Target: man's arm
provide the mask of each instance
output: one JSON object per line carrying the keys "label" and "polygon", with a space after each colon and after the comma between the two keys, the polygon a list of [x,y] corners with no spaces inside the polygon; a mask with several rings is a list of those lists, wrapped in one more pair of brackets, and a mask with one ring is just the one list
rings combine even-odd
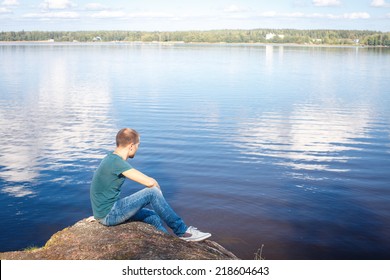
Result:
{"label": "man's arm", "polygon": [[134,168],[133,168],[122,173],[126,178],[127,178],[143,185],[150,188],[151,187],[158,187],[160,190],[160,187],[157,181],[154,179],[146,175],[139,171]]}

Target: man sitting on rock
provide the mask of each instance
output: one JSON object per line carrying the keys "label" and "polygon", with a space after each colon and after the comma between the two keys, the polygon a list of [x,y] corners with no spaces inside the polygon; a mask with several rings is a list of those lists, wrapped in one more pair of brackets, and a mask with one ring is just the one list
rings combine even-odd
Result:
{"label": "man sitting on rock", "polygon": [[[101,162],[94,174],[91,185],[90,196],[93,212],[95,219],[105,226],[113,226],[128,221],[141,221],[152,225],[161,231],[168,233],[162,222],[163,221],[170,227],[177,236],[186,241],[200,241],[209,238],[211,234],[202,232],[191,226],[189,228],[181,218],[177,215],[166,201],[156,180],[146,175],[132,167],[126,160],[134,157],[139,147],[140,141],[140,137],[137,131],[129,128],[124,128],[117,133],[116,140],[117,147],[114,152],[108,154]],[[120,198],[121,187],[127,178],[145,186],[144,189],[124,198]],[[153,211],[144,207],[151,204]]]}

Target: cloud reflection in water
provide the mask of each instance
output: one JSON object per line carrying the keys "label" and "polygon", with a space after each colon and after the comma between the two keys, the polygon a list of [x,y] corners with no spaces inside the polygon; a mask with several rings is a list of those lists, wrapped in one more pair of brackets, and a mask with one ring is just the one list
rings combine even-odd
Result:
{"label": "cloud reflection in water", "polygon": [[365,128],[369,120],[369,112],[360,110],[359,113],[351,111],[345,111],[341,108],[324,108],[307,104],[296,106],[288,117],[284,114],[272,112],[263,114],[252,122],[242,124],[239,133],[239,138],[238,145],[242,153],[251,157],[256,157],[260,160],[267,158],[275,158],[274,164],[284,166],[290,167],[297,170],[315,170],[339,172],[348,172],[346,167],[338,168],[333,165],[335,163],[344,163],[352,158],[343,152],[353,150],[359,150],[360,148],[352,144],[358,144],[357,138],[365,137]]}
{"label": "cloud reflection in water", "polygon": [[[36,65],[37,81],[23,81],[23,75],[8,75],[3,78],[3,87],[2,94],[11,94],[3,99],[0,109],[0,171],[1,191],[15,197],[32,196],[38,191],[34,187],[44,171],[55,170],[63,170],[78,164],[76,160],[85,159],[91,160],[102,156],[95,151],[106,148],[112,141],[113,125],[108,115],[111,103],[109,81],[104,78],[104,73],[94,79],[96,83],[90,83],[86,69],[73,68],[72,56],[67,57],[66,52],[59,55],[38,48],[36,55],[41,57],[42,65]],[[27,99],[17,99],[18,93],[26,93]],[[18,84],[18,89],[8,92],[7,88]],[[15,72],[19,72],[21,65],[14,65]],[[108,71],[103,66],[101,71]]]}

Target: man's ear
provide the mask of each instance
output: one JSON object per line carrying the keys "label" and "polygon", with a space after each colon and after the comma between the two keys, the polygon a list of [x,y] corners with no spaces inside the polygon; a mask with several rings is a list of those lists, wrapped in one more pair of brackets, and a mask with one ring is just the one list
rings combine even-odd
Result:
{"label": "man's ear", "polygon": [[132,143],[129,145],[129,149],[132,150],[135,145],[136,144]]}

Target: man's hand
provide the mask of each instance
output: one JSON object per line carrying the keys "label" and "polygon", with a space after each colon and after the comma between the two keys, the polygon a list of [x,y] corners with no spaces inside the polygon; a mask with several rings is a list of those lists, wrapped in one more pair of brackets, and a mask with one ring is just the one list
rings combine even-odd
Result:
{"label": "man's hand", "polygon": [[[160,189],[161,192],[161,188],[157,181],[155,179],[155,188],[156,186],[159,190]],[[153,180],[154,180],[154,179],[153,178]]]}

